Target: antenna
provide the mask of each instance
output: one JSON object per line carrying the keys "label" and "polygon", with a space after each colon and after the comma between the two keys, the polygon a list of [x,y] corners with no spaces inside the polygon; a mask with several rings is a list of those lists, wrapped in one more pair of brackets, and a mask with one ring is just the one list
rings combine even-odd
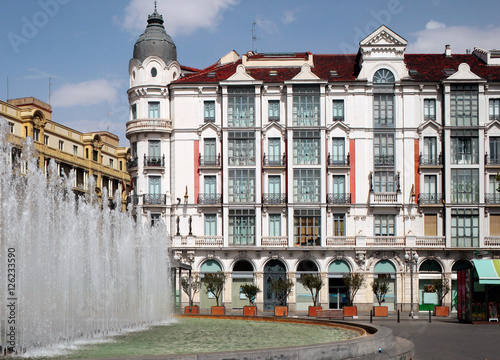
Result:
{"label": "antenna", "polygon": [[51,102],[52,86],[52,81],[51,83],[52,77],[49,77],[49,93],[48,102],[49,106]]}
{"label": "antenna", "polygon": [[252,52],[256,52],[256,49],[254,47],[254,42],[258,40],[260,40],[260,38],[257,38],[255,35],[256,28],[255,30],[255,28],[257,24],[258,23],[254,20],[252,23],[252,27],[250,31],[251,31],[252,35],[251,40],[252,38],[252,47],[251,45]]}

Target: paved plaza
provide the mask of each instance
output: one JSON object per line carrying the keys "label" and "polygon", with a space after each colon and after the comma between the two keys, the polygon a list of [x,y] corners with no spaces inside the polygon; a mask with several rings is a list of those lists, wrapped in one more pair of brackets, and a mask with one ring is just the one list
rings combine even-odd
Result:
{"label": "paved plaza", "polygon": [[[373,318],[373,324],[387,327],[393,330],[393,335],[412,341],[415,345],[415,360],[448,359],[458,360],[463,359],[500,359],[500,323],[469,324],[465,323],[459,323],[454,314],[446,318],[431,317],[431,324],[427,313],[419,313],[419,319],[410,320],[407,313],[400,315],[400,323],[397,323],[397,316],[393,313],[387,318]],[[358,320],[347,320],[347,322],[353,322],[369,324],[369,316],[360,316]]]}

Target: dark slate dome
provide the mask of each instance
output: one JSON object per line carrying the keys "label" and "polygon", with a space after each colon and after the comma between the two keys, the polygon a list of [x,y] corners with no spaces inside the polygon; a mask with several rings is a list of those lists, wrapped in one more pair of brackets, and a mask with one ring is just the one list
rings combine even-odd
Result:
{"label": "dark slate dome", "polygon": [[142,62],[149,56],[157,56],[161,58],[168,64],[172,61],[177,61],[177,56],[176,47],[171,37],[167,34],[163,25],[163,17],[157,12],[155,4],[155,8],[154,13],[148,16],[148,24],[144,33],[139,37],[134,46],[133,58]]}

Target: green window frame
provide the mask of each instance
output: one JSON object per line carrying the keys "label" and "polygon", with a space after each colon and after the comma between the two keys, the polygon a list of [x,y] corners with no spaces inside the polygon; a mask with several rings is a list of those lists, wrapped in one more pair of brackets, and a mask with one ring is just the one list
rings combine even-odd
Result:
{"label": "green window frame", "polygon": [[451,169],[451,199],[452,203],[479,203],[479,169]]}
{"label": "green window frame", "polygon": [[281,214],[269,214],[269,236],[273,237],[277,237],[281,236]]}
{"label": "green window frame", "polygon": [[479,213],[477,209],[452,209],[451,220],[451,242],[452,247],[470,247],[479,248]]}
{"label": "green window frame", "polygon": [[293,95],[292,118],[293,126],[320,126],[320,91],[319,86],[313,85],[295,85],[293,88]]}
{"label": "green window frame", "polygon": [[160,118],[160,102],[156,102],[156,101],[154,102],[148,102],[149,118],[153,119]]}
{"label": "green window frame", "polygon": [[256,161],[256,157],[255,153],[256,151],[255,132],[245,131],[238,131],[234,132],[228,132],[228,166],[238,166],[255,165]]}
{"label": "green window frame", "polygon": [[278,100],[269,100],[268,103],[268,121],[271,122],[273,121],[278,122],[280,121],[280,101]]}
{"label": "green window frame", "polygon": [[251,127],[255,126],[255,87],[228,87],[228,127]]}
{"label": "green window frame", "polygon": [[251,245],[255,245],[255,233],[256,235],[255,226],[255,209],[229,209],[229,245],[234,245],[236,246],[240,245],[244,246]]}
{"label": "green window frame", "polygon": [[345,100],[333,100],[333,110],[332,108],[333,114],[333,120],[336,121],[343,121],[345,120],[344,101]]}
{"label": "green window frame", "polygon": [[208,101],[204,101],[204,121],[205,123],[212,122],[212,123],[215,122],[215,101],[211,100],[206,100]]}
{"label": "green window frame", "polygon": [[204,231],[205,236],[216,236],[217,234],[217,214],[205,214]]}
{"label": "green window frame", "polygon": [[228,190],[229,203],[244,203],[255,202],[255,182],[256,178],[254,169],[229,169]]}
{"label": "green window frame", "polygon": [[321,140],[319,131],[294,131],[293,136],[293,159],[294,165],[320,165],[320,160]]}
{"label": "green window frame", "polygon": [[388,214],[379,214],[374,216],[374,236],[396,236],[396,216]]}
{"label": "green window frame", "polygon": [[451,85],[450,102],[450,116],[451,126],[478,126],[478,89],[477,85]]}
{"label": "green window frame", "polygon": [[293,186],[294,196],[294,202],[299,203],[316,203],[320,202],[321,186],[321,171],[318,169],[295,169],[294,172]]}

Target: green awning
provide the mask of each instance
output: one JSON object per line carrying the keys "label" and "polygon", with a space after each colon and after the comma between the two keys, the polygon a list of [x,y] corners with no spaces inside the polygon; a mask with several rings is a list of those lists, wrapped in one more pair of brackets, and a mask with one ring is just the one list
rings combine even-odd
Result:
{"label": "green awning", "polygon": [[496,259],[494,260],[473,260],[474,265],[479,277],[479,284],[493,284],[500,285],[500,260]]}

